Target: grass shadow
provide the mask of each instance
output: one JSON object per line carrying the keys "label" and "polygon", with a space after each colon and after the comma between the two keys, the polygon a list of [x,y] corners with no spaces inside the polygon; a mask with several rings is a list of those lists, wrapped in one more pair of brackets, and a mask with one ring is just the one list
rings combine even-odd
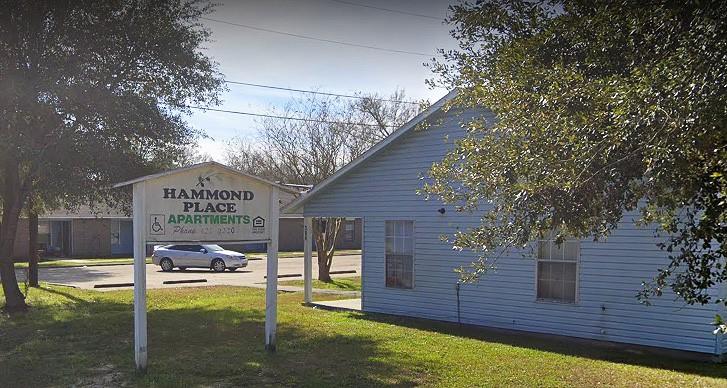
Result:
{"label": "grass shadow", "polygon": [[342,290],[356,291],[360,291],[360,287],[355,284],[350,282],[337,280],[338,279],[334,278],[329,282],[325,282],[325,284],[330,286],[330,288],[334,288]]}
{"label": "grass shadow", "polygon": [[149,334],[150,374],[140,379],[144,382],[154,384],[175,385],[181,382],[187,385],[219,383],[232,385],[319,386],[375,386],[398,385],[410,386],[418,384],[418,377],[409,372],[418,368],[414,365],[409,367],[378,361],[389,356],[379,343],[366,336],[330,334],[311,331],[294,324],[281,323],[278,328],[278,344],[276,353],[267,352],[264,347],[264,310],[237,311],[198,309],[153,311],[149,315]]}
{"label": "grass shadow", "polygon": [[390,324],[431,332],[511,346],[597,360],[675,371],[707,377],[727,378],[727,369],[724,365],[713,362],[712,356],[707,354],[628,344],[514,330],[503,329],[433,320],[376,313],[356,312],[347,312],[347,316],[354,319]]}
{"label": "grass shadow", "polygon": [[[63,290],[53,287],[38,288],[31,312],[20,317],[0,318],[0,386],[58,386],[79,385],[114,386],[128,384],[160,386],[221,385],[265,385],[410,386],[419,384],[421,366],[406,360],[396,364],[384,361],[392,356],[378,341],[366,335],[340,334],[312,329],[317,321],[308,316],[302,324],[296,317],[302,308],[289,301],[290,311],[283,312],[278,329],[278,352],[270,353],[264,349],[264,291],[238,288],[221,291],[213,287],[193,289],[187,288],[161,290],[149,294],[148,327],[149,368],[147,375],[139,375],[134,372],[132,294],[127,291],[103,293],[81,290]],[[280,299],[298,300],[297,295],[286,295]]]}

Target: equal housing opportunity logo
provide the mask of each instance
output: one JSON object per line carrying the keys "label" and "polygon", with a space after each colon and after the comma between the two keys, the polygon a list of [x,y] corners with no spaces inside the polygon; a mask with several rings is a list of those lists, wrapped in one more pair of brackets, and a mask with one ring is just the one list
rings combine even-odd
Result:
{"label": "equal housing opportunity logo", "polygon": [[252,219],[252,233],[257,234],[263,234],[265,231],[265,220],[262,216],[258,216]]}

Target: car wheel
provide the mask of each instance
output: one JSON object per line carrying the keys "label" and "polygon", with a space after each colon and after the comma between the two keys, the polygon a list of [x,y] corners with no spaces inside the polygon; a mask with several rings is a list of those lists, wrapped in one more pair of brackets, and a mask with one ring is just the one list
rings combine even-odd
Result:
{"label": "car wheel", "polygon": [[228,268],[229,271],[232,272],[236,271],[238,268]]}
{"label": "car wheel", "polygon": [[162,270],[162,271],[167,272],[173,271],[174,265],[170,258],[163,258],[160,262],[160,266]]}
{"label": "car wheel", "polygon": [[188,268],[186,267],[179,267],[177,268],[181,271],[184,271]]}
{"label": "car wheel", "polygon": [[226,268],[225,264],[223,260],[218,258],[219,259],[214,259],[211,264],[211,268],[216,272],[223,272]]}

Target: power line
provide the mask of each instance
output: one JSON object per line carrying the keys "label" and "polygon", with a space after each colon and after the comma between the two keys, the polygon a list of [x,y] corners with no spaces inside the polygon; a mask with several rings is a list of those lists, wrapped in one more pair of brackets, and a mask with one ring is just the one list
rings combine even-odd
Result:
{"label": "power line", "polygon": [[[181,107],[206,111],[211,111],[234,114],[258,117],[274,118],[288,120],[323,123],[328,124],[353,125],[379,127],[375,124],[345,122],[303,118],[284,116],[266,114],[220,109],[196,106],[184,105]],[[388,128],[394,128],[394,126],[385,126]]]}
{"label": "power line", "polygon": [[298,34],[275,30],[248,25],[230,22],[206,17],[200,17],[200,19],[231,25],[252,30],[266,32],[276,34],[317,41],[348,46],[363,48],[387,52],[420,56],[428,57],[432,57],[435,55],[418,52],[403,50],[385,48],[374,46],[360,44],[316,37]]}
{"label": "power line", "polygon": [[352,2],[340,0],[330,0],[330,1],[343,4],[373,9],[387,12],[403,14],[413,16],[430,19],[441,21],[445,20],[444,18],[427,15],[399,10],[369,5]]}
{"label": "power line", "polygon": [[415,105],[419,105],[419,103],[410,101],[393,100],[389,99],[369,97],[345,94],[333,93],[291,88],[260,84],[226,80],[225,83],[231,84],[240,85],[263,88],[296,92],[340,97],[356,99],[369,99],[381,101],[386,102],[410,104]]}

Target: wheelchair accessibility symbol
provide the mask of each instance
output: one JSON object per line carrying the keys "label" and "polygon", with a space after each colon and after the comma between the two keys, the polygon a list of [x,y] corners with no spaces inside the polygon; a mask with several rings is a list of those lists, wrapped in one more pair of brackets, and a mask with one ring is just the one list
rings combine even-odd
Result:
{"label": "wheelchair accessibility symbol", "polygon": [[150,225],[149,234],[154,235],[164,235],[165,233],[164,227],[165,223],[165,215],[161,214],[150,214]]}

